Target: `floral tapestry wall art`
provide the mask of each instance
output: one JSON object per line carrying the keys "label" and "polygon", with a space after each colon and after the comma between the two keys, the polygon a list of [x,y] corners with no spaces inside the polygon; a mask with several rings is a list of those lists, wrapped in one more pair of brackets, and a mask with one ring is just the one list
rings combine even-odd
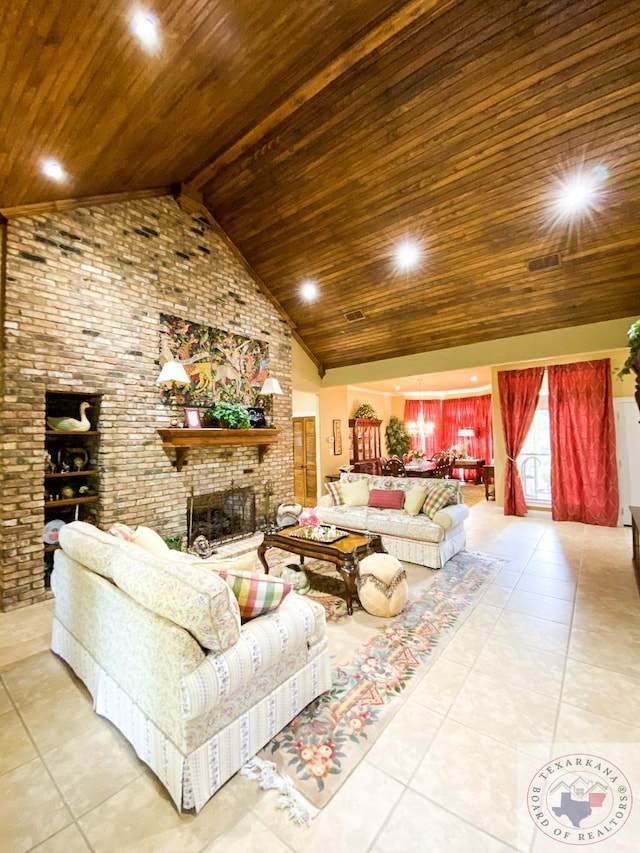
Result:
{"label": "floral tapestry wall art", "polygon": [[200,407],[209,407],[220,401],[234,402],[253,407],[267,374],[269,362],[268,342],[255,340],[220,329],[202,325],[179,317],[160,313],[160,365],[173,358],[182,362],[191,380],[188,397],[190,405]]}

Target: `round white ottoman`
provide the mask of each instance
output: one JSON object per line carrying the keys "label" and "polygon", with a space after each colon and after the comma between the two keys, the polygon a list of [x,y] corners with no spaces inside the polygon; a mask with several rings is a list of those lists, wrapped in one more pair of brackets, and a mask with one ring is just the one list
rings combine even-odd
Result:
{"label": "round white ottoman", "polygon": [[359,599],[365,610],[372,615],[382,617],[388,617],[398,615],[408,600],[408,587],[405,570],[398,559],[388,554],[376,553],[363,558],[359,564],[359,575],[357,583]]}

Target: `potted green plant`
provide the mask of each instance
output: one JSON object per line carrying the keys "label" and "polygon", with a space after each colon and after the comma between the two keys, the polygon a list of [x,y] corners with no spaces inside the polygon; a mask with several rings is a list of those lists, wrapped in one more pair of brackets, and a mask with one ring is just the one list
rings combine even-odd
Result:
{"label": "potted green plant", "polygon": [[637,319],[630,327],[627,333],[629,341],[629,354],[623,366],[618,373],[619,378],[627,375],[632,371],[640,375],[640,319]]}
{"label": "potted green plant", "polygon": [[405,428],[404,422],[400,420],[397,416],[391,416],[389,423],[385,430],[386,436],[386,444],[389,455],[391,456],[395,455],[402,459],[408,451],[410,447],[411,441],[410,437]]}
{"label": "potted green plant", "polygon": [[633,371],[636,375],[636,381],[635,400],[640,411],[640,319],[637,319],[630,327],[627,333],[629,342],[629,353],[627,358],[622,367],[618,372],[618,377],[622,378]]}
{"label": "potted green plant", "polygon": [[251,424],[247,408],[237,403],[219,402],[210,410],[211,418],[218,421],[221,427],[229,429],[251,429]]}
{"label": "potted green plant", "polygon": [[355,419],[376,419],[377,415],[375,411],[371,405],[366,403],[362,403],[356,410],[354,416]]}

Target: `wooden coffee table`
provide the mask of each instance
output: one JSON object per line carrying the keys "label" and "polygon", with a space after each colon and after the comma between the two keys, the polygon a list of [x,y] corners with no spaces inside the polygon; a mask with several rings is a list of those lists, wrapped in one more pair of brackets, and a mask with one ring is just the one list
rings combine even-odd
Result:
{"label": "wooden coffee table", "polygon": [[300,565],[304,564],[305,557],[327,561],[335,564],[345,584],[347,611],[350,616],[353,612],[352,599],[358,595],[356,585],[360,559],[374,553],[386,553],[380,536],[346,531],[338,529],[335,534],[341,536],[334,541],[321,541],[300,536],[301,527],[297,525],[278,529],[272,529],[265,532],[263,541],[258,549],[258,557],[268,575],[269,567],[265,558],[265,552],[270,548],[275,547],[300,556]]}

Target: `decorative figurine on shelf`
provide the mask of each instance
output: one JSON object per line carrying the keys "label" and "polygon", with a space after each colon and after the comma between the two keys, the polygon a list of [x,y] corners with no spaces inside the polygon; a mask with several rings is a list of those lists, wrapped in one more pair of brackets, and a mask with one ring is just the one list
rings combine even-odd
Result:
{"label": "decorative figurine on shelf", "polygon": [[71,466],[65,448],[61,447],[58,452],[58,460],[57,471],[60,473],[67,473],[71,471]]}
{"label": "decorative figurine on shelf", "polygon": [[55,473],[55,466],[52,460],[50,452],[45,450],[44,455],[44,464],[45,474],[50,474]]}
{"label": "decorative figurine on shelf", "polygon": [[64,432],[84,432],[91,429],[91,425],[89,420],[86,415],[86,410],[91,408],[91,404],[85,401],[80,404],[80,419],[66,416],[64,417],[47,417],[47,424],[51,430]]}
{"label": "decorative figurine on shelf", "polygon": [[61,495],[63,499],[70,499],[75,497],[75,492],[74,488],[70,485],[66,485],[61,488]]}
{"label": "decorative figurine on shelf", "polygon": [[72,459],[72,463],[74,470],[79,471],[83,470],[87,464],[89,456],[87,450],[81,447],[68,448],[68,453],[73,454]]}

